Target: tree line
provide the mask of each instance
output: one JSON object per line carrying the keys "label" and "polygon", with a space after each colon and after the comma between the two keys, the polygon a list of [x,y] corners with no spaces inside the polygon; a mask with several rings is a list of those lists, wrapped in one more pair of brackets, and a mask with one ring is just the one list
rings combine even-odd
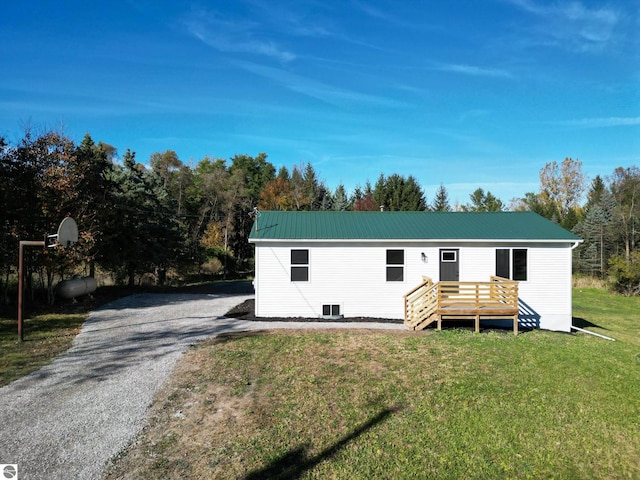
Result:
{"label": "tree line", "polygon": [[9,302],[8,290],[15,276],[19,240],[41,239],[47,233],[53,233],[64,216],[73,216],[82,231],[78,244],[30,253],[27,264],[28,284],[38,286],[52,299],[53,284],[83,267],[86,274],[94,274],[97,267],[112,276],[116,283],[134,285],[146,278],[163,285],[171,276],[210,275],[243,275],[253,269],[253,251],[248,238],[253,220],[248,214],[256,207],[265,210],[371,210],[458,211],[532,210],[575,232],[586,241],[574,252],[575,272],[613,278],[618,288],[626,293],[640,293],[640,254],[638,247],[640,172],[637,167],[617,168],[610,176],[594,178],[589,185],[578,160],[567,158],[562,163],[550,162],[540,172],[540,189],[506,203],[480,187],[470,194],[468,204],[451,205],[445,186],[441,184],[430,204],[414,175],[381,174],[373,185],[368,181],[348,192],[343,184],[329,189],[310,163],[276,169],[263,152],[253,156],[239,153],[228,160],[206,156],[195,164],[186,164],[171,150],[152,154],[145,166],[129,148],[118,160],[115,148],[86,134],[78,145],[60,132],[49,131],[37,134],[28,130],[15,145],[0,137],[0,264],[0,289],[4,303]]}

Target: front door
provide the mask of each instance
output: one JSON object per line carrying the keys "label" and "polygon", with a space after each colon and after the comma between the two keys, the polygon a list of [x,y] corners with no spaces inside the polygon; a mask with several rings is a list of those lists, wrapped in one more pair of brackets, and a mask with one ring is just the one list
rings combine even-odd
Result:
{"label": "front door", "polygon": [[459,281],[459,249],[440,249],[440,281]]}

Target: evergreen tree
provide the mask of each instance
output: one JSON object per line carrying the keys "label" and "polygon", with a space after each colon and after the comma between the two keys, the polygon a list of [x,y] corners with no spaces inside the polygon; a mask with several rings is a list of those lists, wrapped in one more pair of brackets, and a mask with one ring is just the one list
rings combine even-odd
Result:
{"label": "evergreen tree", "polygon": [[326,190],[322,189],[317,177],[315,170],[311,164],[307,162],[302,177],[303,197],[306,201],[302,208],[302,209],[315,211],[320,210],[323,202],[323,198],[326,194]]}
{"label": "evergreen tree", "polygon": [[135,162],[135,154],[127,148],[121,167],[115,168],[112,177],[117,186],[113,196],[114,204],[110,210],[111,214],[105,229],[99,261],[131,286],[144,274],[152,272],[157,274],[157,281],[162,283],[167,268],[176,264],[181,255],[182,236],[169,195],[165,189],[161,178],[146,170],[144,166]]}
{"label": "evergreen tree", "polygon": [[414,177],[410,176],[406,178],[398,174],[393,174],[386,178],[384,174],[381,174],[376,183],[373,193],[373,197],[378,206],[382,206],[389,211],[422,211],[426,210],[426,202],[423,191]]}
{"label": "evergreen tree", "polygon": [[504,206],[501,200],[493,195],[490,191],[484,192],[483,188],[477,188],[470,196],[471,203],[462,206],[462,210],[470,212],[496,212],[504,210]]}
{"label": "evergreen tree", "polygon": [[332,206],[333,210],[341,211],[345,211],[350,209],[350,203],[344,186],[341,182],[337,187],[333,196],[334,200]]}
{"label": "evergreen tree", "polygon": [[614,205],[612,196],[605,192],[600,197],[598,202],[589,207],[584,219],[577,224],[573,231],[585,241],[576,249],[574,255],[577,261],[577,271],[593,275],[603,276],[607,269],[608,260],[612,252],[613,224],[612,219]]}
{"label": "evergreen tree", "polygon": [[448,212],[453,211],[449,203],[448,194],[446,189],[442,183],[437,191],[433,202],[431,206],[431,211],[442,212]]}
{"label": "evergreen tree", "polygon": [[319,210],[325,211],[332,210],[334,200],[333,196],[331,192],[324,183],[320,183],[318,187]]}

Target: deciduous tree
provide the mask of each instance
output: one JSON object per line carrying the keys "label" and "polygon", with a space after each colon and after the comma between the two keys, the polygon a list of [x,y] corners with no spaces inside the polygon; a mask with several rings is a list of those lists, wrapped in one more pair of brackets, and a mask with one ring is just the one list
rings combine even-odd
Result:
{"label": "deciduous tree", "polygon": [[295,201],[290,182],[282,176],[278,176],[275,180],[268,182],[263,189],[260,195],[260,199],[259,208],[262,210],[291,210],[295,209]]}
{"label": "deciduous tree", "polygon": [[544,207],[548,218],[555,217],[559,224],[568,229],[573,228],[580,219],[581,211],[581,202],[586,186],[585,176],[582,172],[582,162],[566,157],[560,166],[554,161],[546,164],[540,172],[540,202]]}
{"label": "deciduous tree", "polygon": [[267,183],[275,178],[275,167],[268,161],[266,153],[259,153],[255,158],[248,155],[235,155],[231,160],[232,164],[229,168],[229,173],[237,180],[237,184],[242,186],[242,191],[237,191],[236,202],[233,214],[233,232],[230,238],[230,244],[241,266],[246,264],[253,256],[253,247],[249,244],[248,239],[253,222],[248,213],[259,204],[261,191]]}
{"label": "deciduous tree", "polygon": [[610,185],[610,189],[615,201],[614,217],[619,230],[621,242],[623,246],[625,258],[630,262],[631,254],[636,248],[639,238],[638,231],[640,227],[640,169],[636,166],[625,168],[622,167],[616,168],[609,181]]}

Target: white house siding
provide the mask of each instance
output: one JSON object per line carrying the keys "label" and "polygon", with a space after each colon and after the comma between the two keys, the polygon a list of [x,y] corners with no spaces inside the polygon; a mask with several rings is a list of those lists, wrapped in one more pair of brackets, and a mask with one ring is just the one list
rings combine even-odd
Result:
{"label": "white house siding", "polygon": [[[384,243],[320,243],[268,242],[256,244],[256,315],[266,317],[318,317],[322,315],[322,304],[340,305],[340,312],[346,317],[364,316],[402,319],[404,315],[403,295],[421,282],[424,275],[430,277],[435,281],[439,281],[439,253],[441,248],[459,248],[460,281],[488,281],[491,275],[495,275],[495,252],[497,248],[526,248],[528,252],[528,280],[520,283],[519,291],[521,302],[520,323],[524,325],[553,330],[569,331],[571,324],[571,251],[568,244],[543,246],[539,244],[499,245],[480,244]],[[290,282],[290,253],[292,249],[309,249],[309,282]],[[404,282],[386,282],[386,249],[404,249]]]}
{"label": "white house siding", "polygon": [[520,315],[520,324],[524,326],[569,332],[572,323],[571,258],[570,244],[527,244],[521,243],[504,245],[460,245],[460,281],[487,281],[495,272],[496,249],[505,248],[527,249],[528,276],[526,281],[519,282]]}
{"label": "white house siding", "polygon": [[[313,244],[269,243],[256,246],[259,252],[260,264],[256,271],[257,289],[260,293],[256,301],[256,315],[267,317],[318,317],[322,315],[322,304],[340,305],[341,314],[347,317],[364,316],[402,319],[404,314],[402,296],[417,283],[415,279],[409,282],[410,269],[407,264],[408,254],[405,248],[405,280],[401,282],[386,282],[386,248],[404,248],[394,245],[349,244],[348,249],[332,244]],[[290,255],[291,249],[309,249],[309,282],[291,282],[290,277]]]}
{"label": "white house siding", "polygon": [[460,281],[469,281],[474,282],[485,281],[489,281],[491,276],[495,274],[495,247],[471,245],[460,246],[459,260],[460,264]]}
{"label": "white house siding", "polygon": [[[567,246],[551,246],[529,248],[528,259],[529,268],[527,281],[519,284],[519,295],[521,300],[520,315],[520,322],[527,325],[528,321],[532,321],[532,326],[545,329],[569,332],[572,324],[572,308],[571,249]],[[526,305],[531,306],[531,312],[527,311]]]}

